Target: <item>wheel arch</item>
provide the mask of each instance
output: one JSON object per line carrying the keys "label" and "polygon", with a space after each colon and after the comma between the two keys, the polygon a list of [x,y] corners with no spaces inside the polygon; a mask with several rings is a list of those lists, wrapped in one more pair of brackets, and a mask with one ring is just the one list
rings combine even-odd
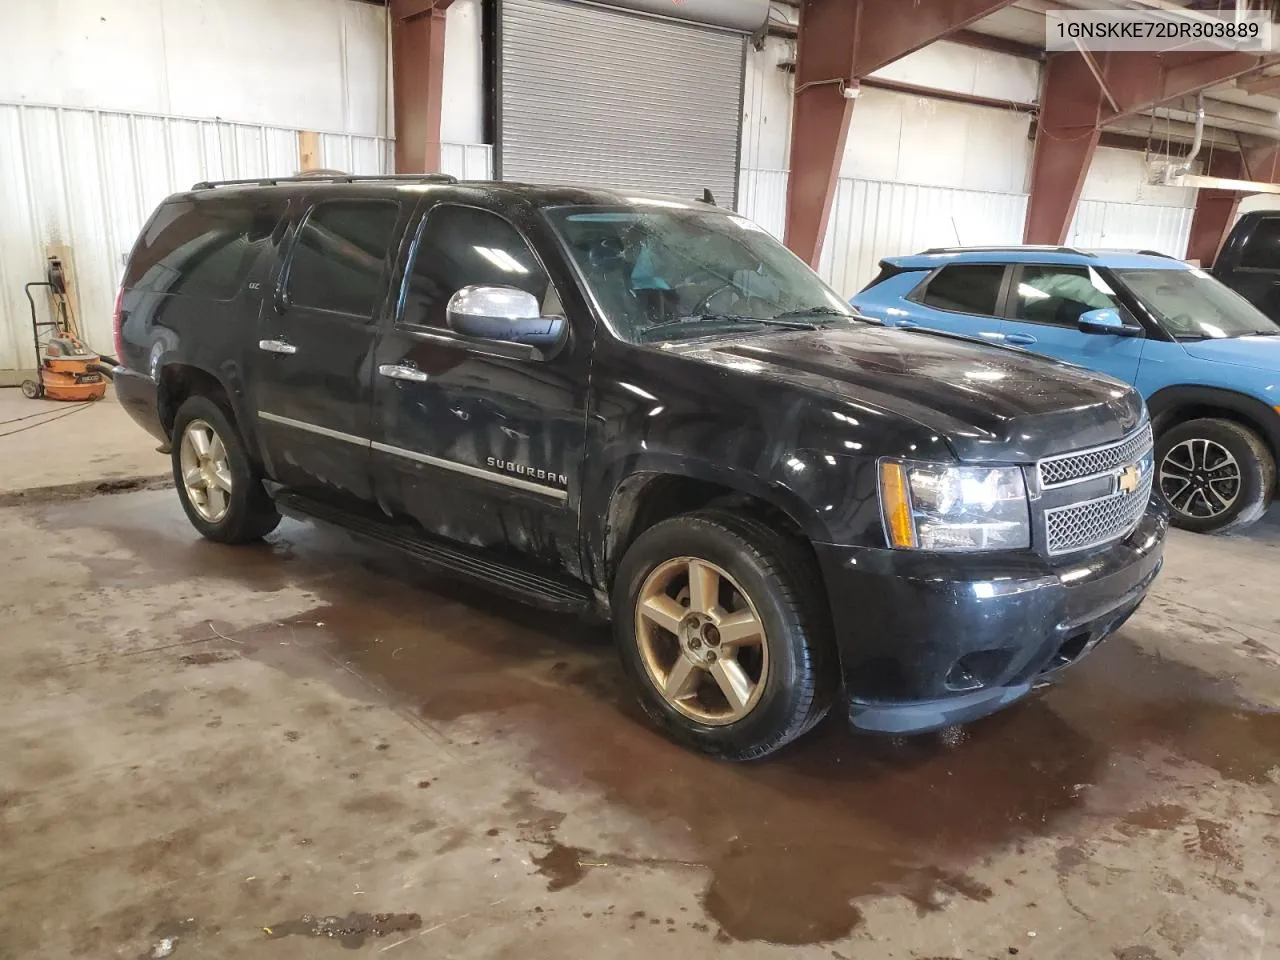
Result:
{"label": "wheel arch", "polygon": [[724,506],[742,510],[773,522],[800,540],[811,550],[811,542],[825,538],[825,529],[817,521],[816,516],[788,491],[775,489],[756,478],[718,469],[711,465],[685,462],[678,465],[656,466],[627,474],[613,484],[604,519],[598,567],[602,583],[610,583],[622,555],[643,531],[664,519],[712,505]]}
{"label": "wheel arch", "polygon": [[1171,386],[1158,391],[1147,400],[1153,424],[1153,429],[1157,436],[1175,426],[1195,419],[1214,418],[1230,420],[1255,431],[1266,445],[1274,460],[1280,460],[1280,412],[1261,401],[1245,394],[1220,388],[1197,386]]}

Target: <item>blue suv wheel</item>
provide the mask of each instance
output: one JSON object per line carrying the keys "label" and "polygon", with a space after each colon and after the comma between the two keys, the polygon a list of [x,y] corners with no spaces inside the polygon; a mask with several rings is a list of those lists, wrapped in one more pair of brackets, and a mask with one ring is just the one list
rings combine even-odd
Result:
{"label": "blue suv wheel", "polygon": [[1181,528],[1197,532],[1225,532],[1246,526],[1260,518],[1270,503],[1276,480],[1275,462],[1266,445],[1256,433],[1231,420],[1204,418],[1181,423],[1164,432],[1157,440],[1157,485],[1169,506],[1173,523]]}

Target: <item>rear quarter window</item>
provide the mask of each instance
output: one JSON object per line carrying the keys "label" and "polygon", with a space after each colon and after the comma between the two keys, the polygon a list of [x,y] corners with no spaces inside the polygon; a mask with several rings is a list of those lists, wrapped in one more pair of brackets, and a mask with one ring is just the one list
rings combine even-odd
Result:
{"label": "rear quarter window", "polygon": [[954,264],[942,268],[928,282],[927,286],[911,297],[927,306],[946,311],[988,316],[995,316],[1001,287],[1006,267],[1002,264]]}
{"label": "rear quarter window", "polygon": [[1259,269],[1280,272],[1280,217],[1266,217],[1258,220],[1252,231],[1246,238],[1241,251],[1239,266],[1250,269]]}
{"label": "rear quarter window", "polygon": [[173,201],[162,205],[145,228],[132,253],[123,282],[125,288],[159,294],[189,296],[213,300],[230,300],[241,290],[252,263],[283,218],[286,204],[283,200],[230,200],[211,197],[204,199]]}

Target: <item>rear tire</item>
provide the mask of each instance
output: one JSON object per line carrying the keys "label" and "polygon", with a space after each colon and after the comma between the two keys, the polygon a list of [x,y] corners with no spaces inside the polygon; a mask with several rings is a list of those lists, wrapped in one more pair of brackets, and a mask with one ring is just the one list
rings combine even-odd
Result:
{"label": "rear tire", "polygon": [[42,384],[36,380],[24,380],[21,385],[21,390],[24,396],[29,399],[40,399],[44,392]]}
{"label": "rear tire", "polygon": [[[180,500],[191,523],[202,536],[215,542],[237,544],[259,540],[277,527],[281,519],[244,447],[242,439],[224,408],[207,396],[194,396],[184,402],[176,416],[170,445],[174,479]],[[198,452],[199,445],[214,451],[212,456]]]}
{"label": "rear tire", "polygon": [[1214,418],[1202,418],[1177,425],[1161,435],[1156,443],[1156,483],[1170,510],[1171,522],[1179,528],[1198,533],[1225,533],[1248,526],[1261,518],[1271,502],[1276,482],[1276,464],[1271,452],[1256,432],[1233,421]]}
{"label": "rear tire", "polygon": [[614,580],[612,600],[615,632],[623,668],[647,715],[670,739],[705,754],[727,760],[751,760],[770,754],[815,726],[831,705],[837,684],[830,620],[816,563],[804,544],[756,518],[710,510],[667,519],[644,531],[625,553]]}

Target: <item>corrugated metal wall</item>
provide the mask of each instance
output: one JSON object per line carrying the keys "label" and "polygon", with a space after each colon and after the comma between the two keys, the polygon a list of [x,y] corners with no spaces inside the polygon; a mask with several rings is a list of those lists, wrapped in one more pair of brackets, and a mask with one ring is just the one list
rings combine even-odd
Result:
{"label": "corrugated metal wall", "polygon": [[830,226],[823,250],[820,272],[840,294],[851,297],[875,275],[880,258],[915,252],[935,246],[978,245],[1017,242],[1023,228],[1027,199],[1025,195],[841,178],[833,205]]}
{"label": "corrugated metal wall", "polygon": [[[874,277],[880,258],[918,252],[933,246],[1021,244],[1028,198],[1026,194],[992,192],[884,181],[840,178],[819,271],[838,292],[849,297]],[[1069,244],[1084,248],[1149,249],[1181,258],[1186,254],[1192,207],[1081,200],[1069,237]],[[788,175],[784,170],[743,170],[740,176],[739,210],[781,239],[784,232]]]}
{"label": "corrugated metal wall", "polygon": [[[878,261],[883,257],[917,252],[932,246],[1018,243],[1021,235],[1028,197],[1021,195],[840,177],[819,271],[839,293],[850,297],[876,274]],[[788,172],[776,170],[743,170],[741,177],[739,210],[781,239],[785,226]]]}
{"label": "corrugated metal wall", "polygon": [[1179,258],[1185,258],[1194,207],[1081,200],[1068,239],[1069,245],[1085,248],[1147,249]]}
{"label": "corrugated metal wall", "polygon": [[[43,279],[46,243],[70,245],[75,261],[83,332],[94,348],[111,352],[111,310],[124,261],[145,219],[165,196],[205,179],[233,179],[294,174],[300,166],[297,130],[265,126],[140,114],[0,103],[0,196],[0,370],[29,369],[34,365],[29,309],[22,288],[25,282]],[[321,166],[361,174],[377,174],[392,171],[394,145],[388,139],[324,133],[321,137]],[[442,153],[442,169],[463,178],[488,178],[491,160],[487,146],[446,144]]]}

